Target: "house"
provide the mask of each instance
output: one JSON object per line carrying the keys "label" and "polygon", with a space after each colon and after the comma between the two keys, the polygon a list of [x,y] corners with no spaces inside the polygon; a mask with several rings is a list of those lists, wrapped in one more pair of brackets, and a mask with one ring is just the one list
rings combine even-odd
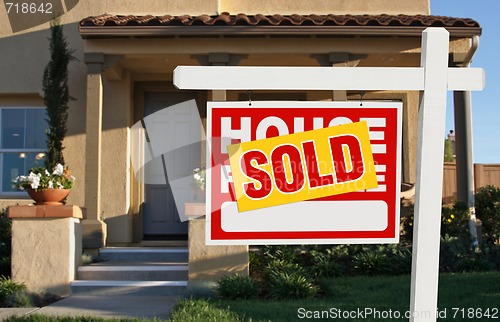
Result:
{"label": "house", "polygon": [[[428,0],[361,0],[261,1],[232,0],[110,1],[60,1],[67,11],[60,17],[67,38],[77,60],[70,64],[70,94],[76,99],[70,103],[65,155],[67,164],[78,181],[67,202],[86,207],[86,219],[83,223],[84,247],[96,249],[106,245],[130,245],[148,239],[186,239],[189,224],[179,222],[168,194],[168,184],[150,185],[136,178],[131,162],[132,156],[145,153],[136,150],[132,142],[131,128],[146,116],[164,107],[191,99],[196,100],[200,115],[204,118],[207,100],[248,100],[247,93],[235,91],[180,91],[172,85],[172,71],[179,65],[296,66],[340,66],[355,67],[380,66],[409,67],[420,66],[421,32],[428,27],[446,27],[450,34],[450,65],[461,66],[470,55],[473,40],[481,34],[480,25],[472,19],[431,16]],[[18,174],[26,173],[30,167],[43,159],[44,145],[44,119],[41,83],[43,69],[48,59],[48,22],[13,33],[6,11],[0,13],[0,125],[1,141],[0,154],[1,206],[30,203],[26,194],[11,190],[10,183]],[[395,100],[403,102],[402,180],[408,183],[415,183],[419,91],[370,91],[361,96],[363,100]],[[294,92],[253,92],[252,100],[359,100],[362,93],[355,91],[298,91]],[[183,176],[189,176],[202,159],[185,160]]]}

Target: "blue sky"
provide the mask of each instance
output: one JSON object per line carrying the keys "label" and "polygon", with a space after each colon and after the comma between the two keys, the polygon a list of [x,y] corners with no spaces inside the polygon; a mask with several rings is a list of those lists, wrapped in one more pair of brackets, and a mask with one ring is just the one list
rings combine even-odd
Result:
{"label": "blue sky", "polygon": [[[500,49],[498,12],[500,12],[500,0],[431,0],[431,14],[465,18],[471,18],[479,22],[483,30],[480,38],[478,50],[475,55],[471,67],[482,67],[486,73],[486,88],[481,92],[472,92],[472,98],[474,163],[500,163],[500,68],[495,64]],[[453,128],[453,104],[451,92],[448,96],[446,133]]]}

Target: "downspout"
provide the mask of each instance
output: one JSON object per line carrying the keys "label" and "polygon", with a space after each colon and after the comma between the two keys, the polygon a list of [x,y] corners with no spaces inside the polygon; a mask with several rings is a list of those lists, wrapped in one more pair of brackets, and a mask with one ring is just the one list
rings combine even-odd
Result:
{"label": "downspout", "polygon": [[[474,166],[473,153],[472,130],[472,112],[471,95],[470,91],[459,91],[454,93],[455,101],[455,123],[460,122],[463,128],[456,132],[464,131],[461,133],[456,133],[456,135],[461,137],[460,143],[456,136],[457,155],[457,183],[462,186],[458,189],[459,200],[466,201],[469,208],[469,229],[474,241],[474,245],[478,246],[478,238],[476,226],[476,222],[474,194],[475,190],[474,183]],[[478,48],[479,44],[479,36],[476,35],[471,38],[471,46],[463,62],[459,67],[469,68],[474,55]],[[457,143],[461,144],[458,148]],[[462,108],[462,111],[456,110]]]}
{"label": "downspout", "polygon": [[471,41],[471,47],[466,55],[466,56],[462,65],[462,67],[466,67],[466,68],[470,67],[470,64],[476,51],[477,51],[479,44],[479,36],[475,35],[476,36],[472,36]]}

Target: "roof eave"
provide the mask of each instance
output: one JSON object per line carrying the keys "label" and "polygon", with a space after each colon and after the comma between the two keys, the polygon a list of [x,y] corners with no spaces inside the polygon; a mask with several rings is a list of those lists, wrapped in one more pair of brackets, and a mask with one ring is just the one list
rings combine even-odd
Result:
{"label": "roof eave", "polygon": [[[147,37],[178,36],[246,36],[265,35],[300,36],[320,35],[329,36],[403,36],[414,37],[421,36],[422,32],[429,27],[421,26],[79,26],[79,30],[82,38],[130,37]],[[445,27],[449,32],[451,38],[468,38],[481,35],[481,27]]]}

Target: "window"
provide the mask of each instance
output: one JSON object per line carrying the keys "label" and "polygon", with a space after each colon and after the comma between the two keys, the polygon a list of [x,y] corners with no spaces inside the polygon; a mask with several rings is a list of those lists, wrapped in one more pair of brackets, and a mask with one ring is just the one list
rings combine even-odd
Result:
{"label": "window", "polygon": [[12,188],[12,182],[17,176],[27,174],[32,167],[43,166],[45,157],[46,143],[46,137],[45,132],[48,128],[45,111],[45,107],[9,108],[5,107],[0,109],[0,194],[5,195],[13,195],[24,194]]}

